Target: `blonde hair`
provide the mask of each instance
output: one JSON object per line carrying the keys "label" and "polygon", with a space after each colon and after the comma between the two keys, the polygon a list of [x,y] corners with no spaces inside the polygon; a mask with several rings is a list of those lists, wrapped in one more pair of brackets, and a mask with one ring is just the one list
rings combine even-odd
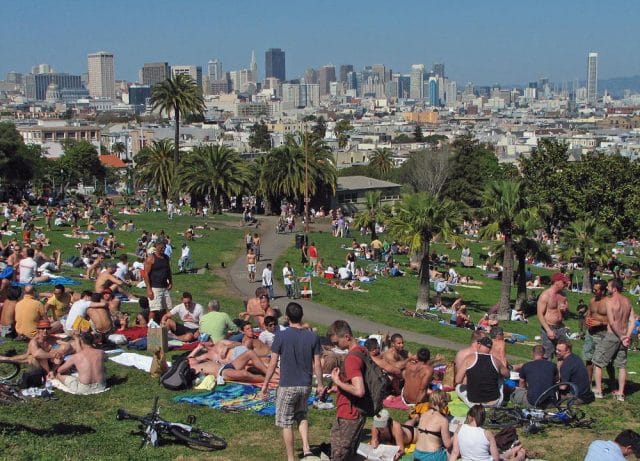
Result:
{"label": "blonde hair", "polygon": [[447,393],[441,390],[433,390],[429,397],[429,405],[430,409],[432,409],[436,411],[441,412],[446,408],[449,401],[449,398]]}

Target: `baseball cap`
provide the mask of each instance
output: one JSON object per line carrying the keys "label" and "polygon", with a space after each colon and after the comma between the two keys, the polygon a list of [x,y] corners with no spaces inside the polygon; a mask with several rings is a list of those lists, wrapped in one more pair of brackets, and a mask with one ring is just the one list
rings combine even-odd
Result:
{"label": "baseball cap", "polygon": [[384,409],[382,409],[378,414],[374,416],[374,421],[373,423],[375,428],[382,428],[386,427],[390,416],[388,410]]}
{"label": "baseball cap", "polygon": [[620,445],[624,447],[630,446],[633,452],[638,459],[640,456],[640,434],[634,431],[628,429],[623,431],[615,438],[615,442]]}
{"label": "baseball cap", "polygon": [[486,336],[477,340],[477,344],[478,343],[488,348],[491,348],[493,344],[493,343],[492,339]]}
{"label": "baseball cap", "polygon": [[551,278],[552,283],[554,283],[558,281],[562,281],[565,283],[570,283],[570,281],[569,277],[565,274],[558,272],[559,273],[554,273]]}

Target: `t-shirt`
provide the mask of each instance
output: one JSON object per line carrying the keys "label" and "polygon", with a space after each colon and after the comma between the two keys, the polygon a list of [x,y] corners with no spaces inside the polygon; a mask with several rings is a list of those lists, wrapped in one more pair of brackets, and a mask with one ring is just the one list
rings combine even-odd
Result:
{"label": "t-shirt", "polygon": [[547,360],[542,359],[529,362],[523,365],[520,371],[520,378],[525,380],[527,385],[527,399],[529,403],[533,405],[542,394],[545,391],[555,384],[556,368],[555,364]]}
{"label": "t-shirt", "polygon": [[171,309],[170,314],[173,316],[178,315],[183,322],[185,327],[191,329],[198,329],[199,323],[201,318],[203,314],[203,309],[202,305],[196,303],[190,311],[183,303],[178,305]]}
{"label": "t-shirt", "polygon": [[87,310],[91,304],[91,300],[85,300],[81,299],[72,304],[65,324],[65,330],[73,330],[73,326],[74,322],[78,316],[86,319],[86,314]]}
{"label": "t-shirt", "polygon": [[580,358],[576,355],[572,353],[564,360],[560,369],[560,380],[563,382],[571,382],[577,387],[577,393],[576,397],[580,398],[584,403],[589,403],[596,399],[592,391],[586,367]]}
{"label": "t-shirt", "polygon": [[48,299],[46,304],[53,306],[53,314],[52,316],[54,320],[59,320],[64,314],[71,300],[71,294],[68,292],[64,292],[59,299],[54,295],[53,295]]}
{"label": "t-shirt", "polygon": [[273,285],[273,281],[272,278],[273,274],[271,270],[267,268],[266,267],[263,271],[262,276],[262,286],[268,287],[269,286]]}
{"label": "t-shirt", "polygon": [[[345,359],[344,366],[344,370],[341,374],[341,379],[344,381],[349,382],[356,377],[362,377],[364,380],[365,365],[361,358],[353,354],[348,354]],[[339,388],[336,403],[336,416],[339,418],[353,420],[358,419],[360,415],[358,408],[354,406],[346,393]],[[363,347],[357,346],[348,352],[358,351],[363,354],[368,354],[368,351]]]}
{"label": "t-shirt", "polygon": [[602,440],[595,440],[590,445],[584,461],[622,461],[626,460],[619,445],[613,441],[609,440],[606,441]]}
{"label": "t-shirt", "polygon": [[25,283],[31,282],[36,276],[37,264],[33,258],[28,257],[20,260],[19,265],[19,278],[20,282]]}
{"label": "t-shirt", "polygon": [[339,278],[342,280],[347,280],[351,278],[351,272],[345,267],[340,267],[338,271]]}
{"label": "t-shirt", "polygon": [[312,382],[314,356],[320,355],[321,351],[319,338],[316,333],[305,329],[290,327],[283,331],[279,332],[275,335],[271,349],[280,356],[280,376],[279,387],[305,386],[311,386]]}
{"label": "t-shirt", "polygon": [[317,250],[315,246],[312,245],[308,247],[307,252],[309,258],[317,258],[318,255]]}
{"label": "t-shirt", "polygon": [[284,285],[292,285],[293,281],[292,277],[293,273],[291,269],[285,266],[282,271],[283,275]]}
{"label": "t-shirt", "polygon": [[16,303],[15,312],[16,332],[21,335],[31,338],[35,336],[37,332],[37,322],[45,317],[44,305],[30,295],[25,295],[24,298]]}
{"label": "t-shirt", "polygon": [[213,342],[216,343],[226,337],[227,330],[228,331],[238,332],[238,329],[226,312],[212,311],[201,317],[199,327],[200,332],[208,334]]}
{"label": "t-shirt", "polygon": [[118,262],[117,264],[117,268],[114,274],[115,277],[119,279],[124,281],[126,280],[126,276],[129,270],[128,265],[122,262]]}

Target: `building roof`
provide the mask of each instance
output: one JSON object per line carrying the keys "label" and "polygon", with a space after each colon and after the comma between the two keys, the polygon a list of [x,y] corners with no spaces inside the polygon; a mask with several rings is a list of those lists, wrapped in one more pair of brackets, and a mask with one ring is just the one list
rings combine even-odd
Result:
{"label": "building roof", "polygon": [[99,155],[99,158],[102,164],[108,167],[117,168],[126,168],[126,164],[117,156],[108,154],[110,155]]}
{"label": "building roof", "polygon": [[347,190],[359,190],[378,189],[395,187],[399,187],[401,185],[390,182],[364,176],[346,176],[337,178],[337,192]]}

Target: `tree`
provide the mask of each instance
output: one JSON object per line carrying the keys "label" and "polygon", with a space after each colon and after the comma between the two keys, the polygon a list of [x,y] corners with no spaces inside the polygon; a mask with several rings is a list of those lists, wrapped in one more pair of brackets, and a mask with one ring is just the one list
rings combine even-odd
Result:
{"label": "tree", "polygon": [[392,139],[392,143],[395,144],[411,143],[414,140],[408,135],[403,133]]}
{"label": "tree", "polygon": [[387,148],[376,148],[373,152],[369,157],[369,164],[376,177],[380,178],[388,174],[394,166],[393,155],[391,151]]}
{"label": "tree", "polygon": [[348,137],[347,132],[353,130],[353,126],[351,125],[350,121],[345,119],[341,119],[336,122],[334,130],[338,142],[338,146],[341,150],[346,147],[348,141]]}
{"label": "tree", "polygon": [[210,197],[214,211],[222,212],[221,203],[230,203],[230,196],[239,195],[246,186],[249,178],[248,171],[241,158],[237,152],[225,146],[198,146],[184,156],[180,165],[179,174],[179,181],[184,191],[205,197]]}
{"label": "tree", "polygon": [[561,256],[566,259],[578,258],[581,262],[583,269],[583,280],[582,293],[590,293],[592,288],[591,283],[593,276],[594,263],[597,264],[606,262],[608,258],[607,243],[610,242],[611,236],[607,228],[600,224],[593,218],[585,218],[587,219],[577,221],[570,223],[568,227],[562,230],[560,234],[560,240],[563,248],[561,252]]}
{"label": "tree", "polygon": [[316,123],[313,127],[311,131],[317,138],[321,140],[325,138],[326,131],[327,129],[327,125],[325,119],[321,116],[319,116],[316,121]]}
{"label": "tree", "polygon": [[429,267],[430,259],[430,241],[440,238],[446,241],[459,241],[453,230],[462,220],[460,204],[447,199],[438,198],[426,192],[419,193],[403,195],[402,200],[395,208],[396,214],[388,220],[388,227],[389,233],[393,238],[409,244],[412,252],[421,256],[421,263],[419,277],[419,287],[416,305],[416,309],[428,309],[429,305],[430,273]]}
{"label": "tree", "polygon": [[424,142],[425,138],[423,134],[421,126],[418,123],[415,128],[413,133],[413,137],[415,142]]}
{"label": "tree", "polygon": [[511,310],[510,303],[510,292],[513,281],[514,235],[517,229],[517,223],[527,208],[525,199],[521,189],[521,182],[503,180],[489,183],[482,194],[482,215],[490,222],[482,228],[481,237],[486,238],[493,238],[498,231],[502,234],[503,244],[503,264],[501,291],[498,317],[502,320],[509,319]]}
{"label": "tree", "polygon": [[127,151],[125,144],[121,142],[117,142],[113,144],[111,149],[112,153],[120,157],[120,156]]}
{"label": "tree", "polygon": [[358,213],[354,216],[354,226],[357,228],[364,228],[370,230],[371,234],[371,241],[377,239],[376,224],[380,219],[380,203],[381,191],[367,191],[365,197],[366,200],[365,204],[367,209]]}
{"label": "tree", "polygon": [[266,124],[263,120],[259,123],[255,123],[251,128],[251,133],[249,137],[249,144],[251,148],[257,149],[264,152],[268,151],[271,147],[271,138]]}
{"label": "tree", "polygon": [[179,146],[180,138],[179,134],[180,116],[191,114],[202,114],[205,109],[204,101],[201,90],[191,76],[184,74],[180,74],[158,83],[152,89],[151,102],[152,110],[158,109],[169,116],[173,112],[175,121],[174,148],[174,164],[176,168],[179,163]]}
{"label": "tree", "polygon": [[436,148],[439,144],[444,143],[448,141],[448,137],[446,135],[436,134],[432,134],[434,135],[429,135],[425,137],[424,136],[424,141],[429,144],[432,148]]}
{"label": "tree", "polygon": [[46,161],[44,158],[42,148],[34,145],[25,145],[22,137],[17,130],[13,123],[3,122],[0,125],[0,174],[6,189],[12,189],[17,195],[21,195],[32,179],[39,178],[45,173]]}
{"label": "tree", "polygon": [[96,180],[101,182],[105,178],[106,172],[106,168],[100,161],[96,147],[91,143],[85,140],[78,141],[72,140],[66,140],[62,143],[64,152],[59,161],[59,166],[63,171],[62,175],[66,184],[63,190],[67,190],[70,185],[76,185],[81,182],[84,184],[92,184]]}
{"label": "tree", "polygon": [[157,141],[153,141],[151,145],[144,148],[136,155],[135,182],[137,186],[142,187],[148,186],[156,191],[161,197],[164,203],[174,193],[177,185],[176,178],[176,174],[178,167],[174,162],[175,158],[172,157],[175,151],[173,143],[169,138]]}
{"label": "tree", "polygon": [[434,150],[422,150],[412,153],[408,161],[401,166],[401,181],[407,183],[417,192],[424,191],[439,196],[451,174],[451,166],[453,157],[453,153],[447,149],[438,149]]}

